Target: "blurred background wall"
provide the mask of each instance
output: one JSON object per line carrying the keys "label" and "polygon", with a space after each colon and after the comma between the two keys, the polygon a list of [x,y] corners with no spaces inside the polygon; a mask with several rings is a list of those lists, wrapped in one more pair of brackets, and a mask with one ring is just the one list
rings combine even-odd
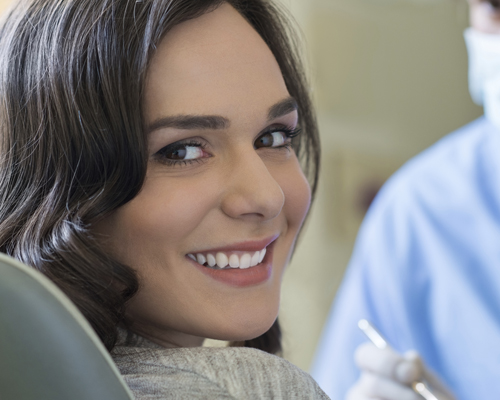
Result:
{"label": "blurred background wall", "polygon": [[[323,163],[319,192],[306,229],[284,280],[281,317],[284,334],[285,357],[305,370],[309,368],[322,326],[349,259],[357,230],[368,205],[381,184],[404,162],[452,130],[480,115],[480,109],[471,103],[467,90],[466,52],[461,33],[467,25],[467,9],[464,0],[279,0],[292,12],[302,32],[312,91],[319,117],[323,147]],[[0,12],[12,1],[0,0]]]}

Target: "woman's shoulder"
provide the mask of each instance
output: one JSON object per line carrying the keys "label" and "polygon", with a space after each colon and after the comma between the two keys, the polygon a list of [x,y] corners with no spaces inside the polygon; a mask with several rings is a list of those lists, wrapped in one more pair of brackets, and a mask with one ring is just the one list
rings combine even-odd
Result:
{"label": "woman's shoulder", "polygon": [[202,347],[170,349],[147,345],[148,346],[117,346],[112,354],[119,369],[137,399],[184,398],[204,399],[213,398],[254,399],[260,398],[271,399],[329,399],[309,375],[284,359],[256,349],[235,347],[219,348]]}

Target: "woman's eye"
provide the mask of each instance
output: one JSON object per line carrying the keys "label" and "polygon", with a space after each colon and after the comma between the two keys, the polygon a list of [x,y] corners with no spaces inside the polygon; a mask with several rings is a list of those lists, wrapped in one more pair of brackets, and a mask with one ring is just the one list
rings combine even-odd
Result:
{"label": "woman's eye", "polygon": [[156,153],[156,156],[163,160],[172,162],[187,161],[196,160],[205,157],[205,154],[201,145],[197,143],[174,143],[163,148]]}
{"label": "woman's eye", "polygon": [[280,131],[273,132],[269,132],[262,135],[256,140],[254,145],[256,149],[266,147],[279,147],[284,145],[287,140],[286,132]]}

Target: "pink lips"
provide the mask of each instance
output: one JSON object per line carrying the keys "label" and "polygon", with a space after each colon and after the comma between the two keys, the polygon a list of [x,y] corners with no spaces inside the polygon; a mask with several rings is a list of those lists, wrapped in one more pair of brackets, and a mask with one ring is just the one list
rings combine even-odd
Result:
{"label": "pink lips", "polygon": [[193,253],[206,253],[210,252],[212,253],[221,252],[242,251],[246,251],[250,252],[255,251],[259,251],[267,247],[278,238],[279,235],[276,234],[268,238],[257,241],[249,241],[238,243],[228,246],[215,248],[211,248],[206,250],[198,250]]}
{"label": "pink lips", "polygon": [[258,241],[251,241],[234,244],[229,246],[198,251],[196,252],[210,252],[214,253],[218,252],[245,251],[251,252],[261,250],[267,248],[266,254],[261,263],[256,266],[245,269],[233,268],[216,269],[203,266],[189,258],[186,258],[190,261],[203,273],[213,279],[231,286],[239,287],[243,287],[255,285],[265,282],[271,277],[274,242],[279,235],[274,236]]}

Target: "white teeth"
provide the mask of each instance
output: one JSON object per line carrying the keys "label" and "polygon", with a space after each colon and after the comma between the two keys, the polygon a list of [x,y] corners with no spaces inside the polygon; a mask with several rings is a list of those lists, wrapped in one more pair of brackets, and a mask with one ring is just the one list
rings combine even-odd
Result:
{"label": "white teeth", "polygon": [[205,256],[201,254],[197,254],[196,256],[197,260],[198,263],[202,265],[206,262],[206,260]]}
{"label": "white teeth", "polygon": [[217,263],[216,259],[215,258],[212,254],[207,254],[207,257],[206,257],[208,265],[211,267],[214,267]]}
{"label": "white teeth", "polygon": [[229,258],[229,264],[231,268],[238,268],[240,264],[239,258],[236,254],[232,254]]}
{"label": "white teeth", "polygon": [[266,248],[265,248],[260,252],[259,263],[261,263],[266,253]]}
{"label": "white teeth", "polygon": [[260,253],[259,251],[256,251],[251,258],[250,266],[255,266],[259,263]]}
{"label": "white teeth", "polygon": [[216,255],[216,261],[219,268],[224,268],[228,265],[229,261],[227,256],[223,253],[219,252]]}
{"label": "white teeth", "polygon": [[244,269],[249,268],[251,264],[251,258],[250,254],[246,253],[241,257],[239,268]]}
{"label": "white teeth", "polygon": [[207,265],[210,267],[224,268],[228,266],[234,268],[246,269],[257,265],[263,261],[266,253],[266,247],[263,250],[254,252],[253,255],[249,253],[245,253],[240,257],[236,254],[232,254],[229,256],[222,252],[218,252],[215,256],[209,253],[205,255],[200,253],[195,255],[191,253],[186,255],[191,259],[197,262],[201,265]]}

